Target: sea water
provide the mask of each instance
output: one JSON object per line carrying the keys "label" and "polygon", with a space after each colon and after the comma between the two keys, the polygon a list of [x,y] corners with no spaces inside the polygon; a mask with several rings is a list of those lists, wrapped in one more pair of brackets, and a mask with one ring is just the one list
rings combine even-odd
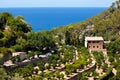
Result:
{"label": "sea water", "polygon": [[7,12],[11,13],[14,17],[17,16],[23,16],[28,23],[32,26],[33,31],[49,30],[52,30],[50,29],[54,28],[67,25],[70,24],[80,22],[98,14],[101,12],[102,12],[108,8],[99,7],[95,8],[96,7],[90,7],[86,8],[88,7],[84,8],[85,7],[79,8],[80,7],[74,8],[71,7],[67,8],[63,8],[65,7],[59,8],[61,7],[57,8],[53,8],[49,7],[47,8],[0,8],[0,12]]}

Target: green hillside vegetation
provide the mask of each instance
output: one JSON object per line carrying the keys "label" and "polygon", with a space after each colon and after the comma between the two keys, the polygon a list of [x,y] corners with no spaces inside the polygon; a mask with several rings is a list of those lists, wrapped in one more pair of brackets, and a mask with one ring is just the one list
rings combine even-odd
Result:
{"label": "green hillside vegetation", "polygon": [[[85,36],[102,36],[105,40],[106,41],[112,41],[109,43],[107,43],[103,46],[107,49],[108,53],[108,54],[107,58],[110,63],[110,64],[105,63],[106,57],[100,52],[94,52],[92,53],[96,61],[96,67],[85,72],[84,72],[78,76],[78,80],[85,80],[89,78],[87,77],[94,77],[94,79],[102,80],[106,79],[107,80],[113,80],[120,79],[120,36],[120,0],[112,4],[108,9],[103,12],[84,21],[79,23],[71,24],[57,28],[52,29],[51,31],[47,31],[33,32],[32,29],[31,25],[25,21],[24,17],[20,16],[13,17],[11,13],[5,12],[0,13],[0,65],[1,63],[0,70],[0,79],[5,80],[43,80],[45,79],[50,80],[54,80],[58,79],[61,80],[65,80],[64,77],[65,76],[69,77],[72,74],[77,73],[77,71],[84,69],[92,63],[92,57],[91,55],[85,47],[84,49],[84,40]],[[48,60],[47,62],[39,61],[37,63],[37,67],[39,68],[34,68],[34,64],[29,64],[21,68],[18,68],[11,72],[5,71],[4,67],[2,66],[4,62],[8,60],[12,60],[13,63],[21,62],[19,56],[13,57],[9,57],[8,56],[6,60],[6,55],[12,55],[10,54],[14,52],[27,52],[27,59],[30,60],[35,59],[35,54],[39,59],[39,55],[48,53],[52,53],[52,55],[48,56]],[[64,67],[63,71],[65,71],[65,75],[58,70],[55,69],[58,67]],[[102,69],[104,75],[100,76],[100,74],[95,70],[97,69]],[[116,71],[116,76],[112,71],[114,68]],[[78,52],[78,55],[75,54]],[[56,70],[54,71],[51,70]]]}
{"label": "green hillside vegetation", "polygon": [[103,12],[86,20],[82,22],[74,24],[72,24],[65,26],[60,27],[56,29],[54,29],[50,32],[53,32],[55,36],[56,34],[58,37],[58,39],[61,43],[61,40],[65,41],[65,44],[72,45],[76,45],[74,46],[81,45],[83,46],[84,37],[87,36],[102,36],[105,40],[106,41],[113,41],[110,44],[112,48],[111,49],[113,48],[112,44],[116,44],[117,45],[113,47],[115,48],[116,47],[119,52],[119,50],[120,48],[118,44],[119,44],[120,39],[119,35],[120,36],[120,10],[119,6],[117,7],[116,8],[117,4],[113,3],[111,7]]}
{"label": "green hillside vegetation", "polygon": [[[13,51],[12,47],[16,46],[17,47],[23,48],[23,44],[25,43],[27,35],[26,37],[26,34],[31,31],[31,26],[26,22],[25,21],[23,17],[21,16],[13,17],[10,13],[6,12],[2,12],[4,13],[0,13],[0,51],[1,55],[6,53],[9,52]],[[18,45],[20,46],[17,46],[20,42],[22,46]]]}

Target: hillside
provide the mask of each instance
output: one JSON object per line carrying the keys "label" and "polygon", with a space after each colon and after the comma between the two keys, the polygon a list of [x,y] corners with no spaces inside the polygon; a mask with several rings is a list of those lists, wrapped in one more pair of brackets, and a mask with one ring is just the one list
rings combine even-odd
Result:
{"label": "hillside", "polygon": [[68,25],[67,26],[63,26],[56,29],[54,29],[50,32],[52,32],[56,35],[60,37],[57,38],[60,38],[61,41],[61,37],[64,43],[70,45],[68,44],[72,45],[70,44],[77,46],[77,45],[81,45],[83,46],[84,41],[83,41],[85,36],[102,36],[105,40],[106,41],[112,41],[112,43],[111,44],[115,42],[118,42],[119,44],[120,38],[120,21],[119,23],[120,19],[120,10],[119,5],[117,8],[116,5],[118,4],[113,3],[112,6],[103,12],[86,20],[82,22]]}
{"label": "hillside", "polygon": [[[115,80],[120,79],[120,36],[120,0],[112,4],[107,10],[82,22],[68,25],[53,29],[50,31],[33,32],[31,26],[25,20],[22,16],[18,16],[14,17],[10,13],[6,12],[0,13],[0,67],[0,79],[5,80],[57,80],[61,80],[70,79],[76,75],[75,79],[82,80],[94,79],[101,80]],[[108,54],[100,52],[94,52],[90,53],[84,46],[84,40],[86,36],[101,36],[103,37],[105,41],[110,41],[110,43],[105,43],[104,46],[107,50]],[[25,52],[26,56],[24,60],[21,60],[20,55],[16,56],[11,56],[15,52]],[[8,62],[7,61],[12,63],[12,68],[11,65],[6,66],[3,64]],[[44,56],[48,59],[45,60],[40,56]],[[20,64],[24,64],[23,67],[19,66]],[[10,67],[11,71],[6,67]]]}

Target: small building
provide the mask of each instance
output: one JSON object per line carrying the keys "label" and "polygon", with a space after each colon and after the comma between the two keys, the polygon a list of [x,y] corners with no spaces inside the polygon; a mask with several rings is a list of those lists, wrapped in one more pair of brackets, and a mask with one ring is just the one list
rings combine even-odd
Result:
{"label": "small building", "polygon": [[18,56],[19,55],[20,56],[20,60],[22,60],[26,59],[27,55],[26,52],[15,52],[11,54],[13,55],[11,56]]}
{"label": "small building", "polygon": [[85,37],[85,47],[87,47],[91,53],[91,51],[101,51],[105,48],[103,48],[104,44],[104,41],[102,37]]}

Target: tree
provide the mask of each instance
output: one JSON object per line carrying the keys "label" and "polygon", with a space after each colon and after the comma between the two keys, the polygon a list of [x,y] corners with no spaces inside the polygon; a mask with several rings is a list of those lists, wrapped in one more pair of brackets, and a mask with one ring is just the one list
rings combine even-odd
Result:
{"label": "tree", "polygon": [[66,64],[65,67],[65,74],[68,75],[74,71],[74,68],[72,64]]}
{"label": "tree", "polygon": [[115,3],[112,3],[112,4],[109,9],[110,9],[110,12],[113,12],[115,9]]}
{"label": "tree", "polygon": [[[74,46],[77,46],[79,44],[79,35],[78,35],[77,30],[74,30],[71,26],[73,25],[68,26],[68,30],[66,30],[66,32],[65,32],[65,42],[67,45],[74,45]],[[70,27],[70,28],[69,28]]]}
{"label": "tree", "polygon": [[22,68],[16,68],[13,72],[13,73],[17,73],[21,75],[19,76],[27,77],[32,75],[34,70],[33,65],[34,64],[29,64],[27,65]]}
{"label": "tree", "polygon": [[9,74],[8,76],[4,68],[0,65],[0,79],[3,80],[8,80],[9,76]]}
{"label": "tree", "polygon": [[41,70],[43,72],[45,68],[44,64],[45,66],[44,62],[40,61],[37,63],[37,64],[39,68],[39,70]]}
{"label": "tree", "polygon": [[27,42],[31,49],[35,50],[39,50],[42,51],[44,47],[45,48],[47,49],[48,47],[50,49],[55,48],[55,44],[53,39],[51,33],[47,31],[43,31],[45,32],[38,32],[36,33],[32,32],[27,35]]}
{"label": "tree", "polygon": [[35,76],[31,76],[33,77],[29,80],[43,80],[45,78],[43,76],[39,75]]}
{"label": "tree", "polygon": [[67,69],[65,69],[65,74],[68,76],[70,73],[71,72]]}
{"label": "tree", "polygon": [[22,69],[22,73],[24,77],[31,76],[34,70],[33,65],[34,64],[29,64],[23,68]]}
{"label": "tree", "polygon": [[4,35],[0,29],[0,39],[4,37]]}
{"label": "tree", "polygon": [[57,65],[57,61],[56,60],[52,60],[52,65],[54,69],[55,69],[55,68]]}
{"label": "tree", "polygon": [[17,73],[15,73],[15,75],[10,79],[13,80],[26,80],[24,78]]}
{"label": "tree", "polygon": [[120,0],[118,0],[116,1],[117,7],[119,10],[120,8]]}
{"label": "tree", "polygon": [[60,80],[61,76],[60,72],[58,71],[55,72],[57,78]]}
{"label": "tree", "polygon": [[0,29],[3,30],[5,29],[5,26],[7,22],[10,18],[14,18],[13,17],[10,13],[6,12],[4,12],[0,14]]}
{"label": "tree", "polygon": [[2,38],[4,42],[4,46],[7,47],[8,47],[12,46],[16,44],[16,39],[17,37],[14,31],[9,31],[5,30],[4,33],[4,37]]}
{"label": "tree", "polygon": [[82,73],[80,73],[77,78],[77,80],[87,80],[87,77],[84,75],[85,73],[80,74]]}
{"label": "tree", "polygon": [[73,49],[70,49],[70,47],[68,48],[64,51],[64,58],[66,62],[71,61],[72,61],[74,56]]}
{"label": "tree", "polygon": [[65,74],[61,73],[61,79],[64,80],[64,75]]}
{"label": "tree", "polygon": [[33,53],[39,57],[39,55],[43,54],[39,51],[36,51]]}
{"label": "tree", "polygon": [[118,52],[119,54],[120,50],[119,52],[120,48],[120,41],[119,43],[120,40],[119,39],[110,43],[106,46],[108,50],[109,53],[117,53]]}
{"label": "tree", "polygon": [[50,66],[51,62],[52,64],[53,56],[48,56],[48,62]]}
{"label": "tree", "polygon": [[38,69],[34,69],[35,74],[38,74],[39,69],[38,71]]}
{"label": "tree", "polygon": [[70,35],[69,31],[66,31],[65,36],[65,42],[66,44],[70,44]]}
{"label": "tree", "polygon": [[109,56],[109,62],[114,62],[114,58],[112,54]]}
{"label": "tree", "polygon": [[16,16],[15,18],[18,20],[24,20],[24,17],[22,16]]}
{"label": "tree", "polygon": [[12,49],[17,52],[19,52],[23,50],[23,46],[21,45],[14,45],[16,46],[12,46]]}
{"label": "tree", "polygon": [[62,58],[61,60],[64,65],[66,62],[66,58]]}
{"label": "tree", "polygon": [[95,79],[96,77],[100,74],[95,71],[93,71],[93,74],[92,74]]}
{"label": "tree", "polygon": [[102,68],[104,72],[107,70],[108,66],[107,62],[106,64],[105,62],[102,67]]}
{"label": "tree", "polygon": [[32,51],[27,54],[28,58],[30,58],[34,59],[35,53]]}
{"label": "tree", "polygon": [[117,79],[120,79],[120,70],[117,70],[117,76],[116,74]]}
{"label": "tree", "polygon": [[51,64],[47,63],[49,64],[46,66],[46,70],[47,68],[48,70],[51,68]]}
{"label": "tree", "polygon": [[16,18],[9,20],[7,23],[8,27],[9,25],[13,31],[20,31],[26,33],[30,32],[31,30],[31,26],[28,25],[30,24],[27,24],[24,20],[17,18]]}

